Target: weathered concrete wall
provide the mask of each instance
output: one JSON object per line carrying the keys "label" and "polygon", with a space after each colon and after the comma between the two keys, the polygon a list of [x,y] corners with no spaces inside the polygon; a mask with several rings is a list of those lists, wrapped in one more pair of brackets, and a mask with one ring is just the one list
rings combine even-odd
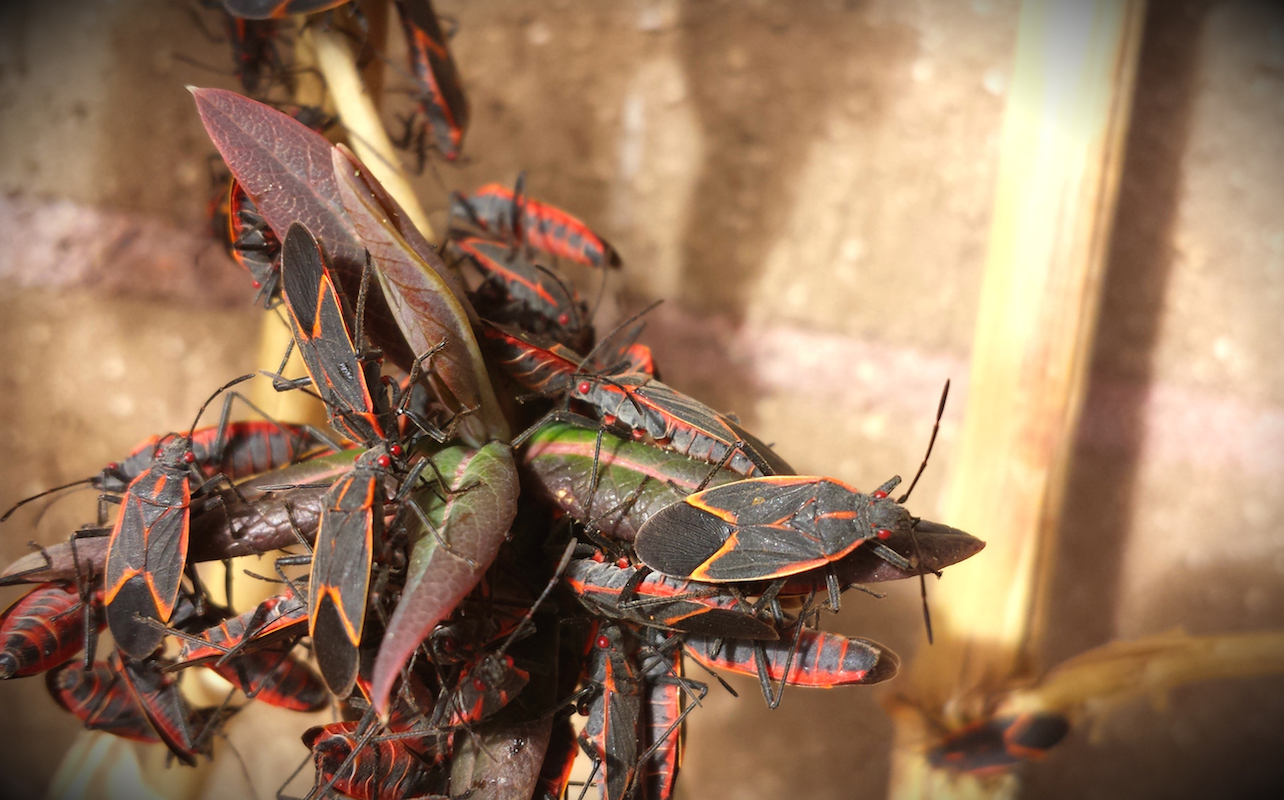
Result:
{"label": "weathered concrete wall", "polygon": [[[449,190],[527,173],[531,192],[582,213],[625,254],[626,273],[607,287],[604,318],[664,297],[646,332],[670,383],[740,417],[802,471],[831,474],[865,487],[917,466],[943,380],[956,382],[933,464],[916,493],[916,510],[937,517],[966,393],[967,366],[1015,31],[1016,2],[756,2],[440,0],[460,24],[454,47],[474,109],[464,166],[435,165],[416,185],[439,223]],[[1284,452],[1284,230],[1279,213],[1284,174],[1284,12],[1265,2],[1158,2],[1149,19],[1092,384],[1070,491],[1049,664],[1108,640],[1182,628],[1197,634],[1284,626],[1283,456]],[[223,45],[205,40],[182,5],[132,2],[7,5],[0,14],[0,266],[1,374],[0,505],[99,468],[148,433],[182,427],[211,387],[256,365],[257,313],[239,275],[202,237],[208,147],[183,84],[233,86],[233,80],[173,59],[173,52],[215,66],[229,63]],[[1284,696],[1279,679],[1181,689],[1162,713],[1139,701],[1113,714],[1091,736],[1081,730],[1031,773],[1030,797],[1250,795],[1284,780],[1275,749]],[[881,797],[890,729],[873,691],[789,692],[782,709],[768,713],[747,682],[738,701],[717,690],[691,718],[686,797]],[[0,686],[0,775],[27,795],[44,786],[77,729],[30,680]],[[883,641],[908,658],[922,641],[916,586],[903,586],[882,601],[854,596],[832,627]],[[93,513],[83,494],[53,507],[33,529],[29,513],[0,528],[0,558],[13,559],[31,538],[52,543]],[[301,719],[281,739],[281,759],[301,758]],[[392,94],[388,121],[407,101]]]}

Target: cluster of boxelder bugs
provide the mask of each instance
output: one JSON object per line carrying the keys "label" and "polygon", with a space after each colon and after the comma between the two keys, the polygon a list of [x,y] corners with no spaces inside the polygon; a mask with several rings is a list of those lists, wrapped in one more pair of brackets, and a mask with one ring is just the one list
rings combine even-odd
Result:
{"label": "cluster of boxelder bugs", "polygon": [[[336,189],[343,157],[308,124],[234,95],[199,90],[198,109],[259,115],[253,129],[275,148],[273,167],[335,158],[335,174],[302,178],[297,197],[266,190],[252,162],[227,162],[235,175],[219,230],[267,310],[287,322],[308,375],[295,380],[268,374],[277,391],[308,391],[328,410],[329,431],[268,419],[232,388],[254,376],[232,379],[210,395],[186,430],[154,436],[96,474],[36,497],[84,483],[100,492],[98,518],[61,543],[11,564],[0,584],[37,584],[0,617],[0,679],[44,675],[52,698],[90,728],[165,747],[185,765],[216,752],[223,726],[253,699],[300,712],[331,707],[336,721],[301,732],[316,776],[308,797],[539,797],[670,798],[681,763],[683,722],[709,689],[683,671],[686,656],[707,672],[751,675],[774,708],[787,688],[876,684],[897,674],[898,656],[877,642],[818,630],[819,615],[852,586],[935,573],[981,549],[969,534],[916,518],[892,495],[899,477],[866,494],[832,478],[802,476],[736,419],[658,381],[655,360],[628,323],[599,337],[589,308],[558,266],[573,261],[605,279],[621,255],[581,220],[516,188],[492,184],[450,198],[451,222],[441,253],[404,227],[395,240],[428,268],[459,281],[435,308],[458,308],[459,328],[392,299],[384,249],[340,264],[355,236],[332,208],[356,216],[354,201]],[[468,111],[439,24],[425,1],[398,0],[431,141],[447,159],[458,155]],[[1057,733],[1041,720],[1018,720],[1001,729],[973,732],[931,757],[966,770],[972,740],[979,769],[993,766],[996,746],[1009,755],[1034,749]],[[272,586],[272,597],[252,608],[234,609],[213,600],[194,566],[215,559]],[[212,670],[232,686],[223,704],[194,709],[179,688],[188,670]],[[228,10],[263,17],[336,5],[324,2],[229,2]],[[410,358],[412,336],[389,338],[388,313],[401,328],[456,331]],[[492,379],[501,423],[481,407],[459,399]],[[235,558],[281,550],[268,569],[242,570]],[[468,338],[476,363],[461,362],[450,336]],[[203,411],[222,396],[218,424],[199,428]],[[591,764],[587,779],[570,784],[577,753]],[[116,650],[99,659],[96,639],[109,628]],[[238,397],[261,419],[230,421]],[[498,485],[512,486],[511,495],[478,501]],[[238,153],[267,145],[247,139]]]}

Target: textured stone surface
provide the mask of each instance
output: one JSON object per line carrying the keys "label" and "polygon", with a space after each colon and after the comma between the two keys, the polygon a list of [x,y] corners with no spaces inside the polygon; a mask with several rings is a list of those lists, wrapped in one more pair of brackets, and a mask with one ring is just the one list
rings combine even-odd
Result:
{"label": "textured stone surface", "polygon": [[[925,516],[937,515],[966,394],[967,365],[997,161],[997,143],[1015,33],[1015,1],[759,3],[440,0],[461,25],[454,44],[474,112],[463,166],[435,164],[415,182],[436,223],[443,223],[447,192],[527,172],[531,193],[581,213],[624,253],[626,270],[608,282],[601,319],[664,297],[646,333],[669,382],[740,418],[799,468],[869,486],[918,465],[941,382],[956,381],[936,455],[912,505]],[[1276,349],[1284,338],[1284,150],[1284,12],[1264,2],[1178,2],[1150,15],[1093,375],[1069,492],[1049,663],[1110,640],[1183,627],[1194,634],[1284,627],[1284,371]],[[184,426],[209,389],[256,364],[258,318],[234,268],[201,247],[208,147],[182,84],[233,86],[233,79],[173,59],[173,51],[221,69],[231,63],[222,45],[205,40],[182,5],[133,2],[8,5],[0,13],[1,349],[0,382],[0,504],[87,474],[149,434]],[[1028,797],[1249,796],[1284,781],[1276,750],[1284,693],[1279,679],[1187,687],[1171,695],[1166,712],[1136,701],[1070,740],[1029,773]],[[890,727],[871,690],[789,691],[782,709],[768,713],[748,681],[735,701],[714,685],[708,703],[691,716],[685,797],[874,798],[885,793]],[[34,681],[0,684],[0,772],[8,789],[30,796],[44,787],[77,730]],[[854,595],[832,627],[887,643],[908,660],[923,638],[914,585],[880,601]],[[88,493],[56,504],[32,530],[32,512],[0,528],[0,557],[23,553],[26,540],[55,541],[93,512]],[[232,735],[251,764],[260,797],[274,791],[269,774],[294,768],[305,718],[284,716],[269,759],[234,723]],[[221,759],[215,787],[244,792],[234,760]],[[388,113],[407,110],[404,95],[390,95]]]}

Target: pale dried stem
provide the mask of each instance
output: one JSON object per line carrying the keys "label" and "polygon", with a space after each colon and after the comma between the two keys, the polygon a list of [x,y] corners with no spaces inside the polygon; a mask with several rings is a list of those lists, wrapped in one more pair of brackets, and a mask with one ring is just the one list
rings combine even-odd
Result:
{"label": "pale dried stem", "polygon": [[388,136],[373,100],[362,81],[350,46],[346,38],[335,32],[309,28],[303,37],[315,46],[318,65],[324,76],[353,150],[380,183],[397,201],[425,238],[432,240],[434,236],[426,215],[411,187],[403,169],[398,155]]}
{"label": "pale dried stem", "polygon": [[898,727],[891,795],[903,798],[933,796],[1008,797],[1016,781],[992,781],[984,786],[940,780],[923,756],[936,724],[954,725],[983,715],[997,693],[1032,674],[1042,632],[1043,593],[1049,585],[1067,471],[1084,394],[1141,36],[1143,2],[1028,0],[1022,4],[1015,66],[1004,124],[997,190],[974,344],[967,410],[945,522],[988,541],[983,555],[951,568],[932,596],[939,636],[935,647],[922,648],[892,709]]}

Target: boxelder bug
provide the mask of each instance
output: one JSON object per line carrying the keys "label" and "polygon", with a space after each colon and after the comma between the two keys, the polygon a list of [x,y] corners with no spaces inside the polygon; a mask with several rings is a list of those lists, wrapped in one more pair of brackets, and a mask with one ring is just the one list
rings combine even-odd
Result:
{"label": "boxelder bug", "polygon": [[141,706],[125,682],[118,661],[108,662],[96,662],[91,669],[81,669],[78,665],[68,664],[46,673],[46,682],[50,694],[59,705],[82,721],[87,729],[104,731],[114,735],[147,743],[160,742]]}
{"label": "boxelder bug", "polygon": [[282,639],[302,635],[307,618],[307,601],[293,595],[278,595],[267,599],[254,608],[238,616],[227,619],[215,626],[197,634],[180,634],[183,641],[173,667],[180,668],[232,657],[248,646],[261,646],[278,642]]}
{"label": "boxelder bug", "polygon": [[[925,468],[938,432],[949,386],[946,382],[926,455],[909,489],[895,501],[889,496],[902,480],[897,475],[868,495],[832,478],[797,476],[772,476],[749,479],[697,492],[651,516],[639,531],[635,543],[636,556],[645,564],[668,575],[718,583],[782,578],[832,564],[864,545],[898,569],[911,571],[911,562],[882,542],[896,535],[912,536],[918,522],[903,506]],[[831,569],[829,580],[832,608],[837,606],[838,582]],[[923,588],[924,612],[930,641],[931,630]]]}
{"label": "boxelder bug", "polygon": [[483,721],[508,705],[529,682],[531,674],[526,670],[516,666],[512,657],[504,654],[487,654],[464,667],[459,676],[456,689],[448,694],[448,699],[437,707],[438,711],[450,714],[442,719],[441,724],[447,727],[467,726]]}
{"label": "boxelder bug", "polygon": [[927,758],[933,766],[955,772],[977,775],[995,775],[1004,773],[1027,761],[1040,759],[1054,746],[1061,742],[1070,730],[1069,719],[1055,712],[1031,712],[1018,715],[994,718],[967,726],[951,734],[942,742],[928,751]]}
{"label": "boxelder bug", "polygon": [[225,12],[226,29],[231,46],[235,65],[235,73],[247,95],[255,95],[266,74],[284,72],[284,67],[274,41],[277,32],[276,23],[271,21],[242,19]]}
{"label": "boxelder bug", "polygon": [[[894,477],[869,496],[833,479],[802,476],[771,476],[740,481],[695,493],[652,516],[641,528],[634,545],[640,561],[668,575],[712,582],[747,581],[783,577],[812,569],[844,557],[859,545],[909,531],[915,522],[909,513],[887,495],[900,481]],[[902,563],[904,558],[890,550],[889,560]]]}
{"label": "boxelder bug", "polygon": [[722,587],[672,579],[662,574],[619,565],[613,562],[588,558],[573,560],[565,573],[565,581],[583,605],[597,615],[647,626],[719,637],[775,640],[779,635],[772,625],[758,618],[753,607],[736,595]]}
{"label": "boxelder bug", "polygon": [[58,583],[47,583],[33,589],[0,614],[0,679],[29,676],[41,673],[70,661],[84,646],[86,635],[86,616],[85,611],[81,594],[71,587]]}
{"label": "boxelder bug", "polygon": [[[150,618],[162,623],[168,621],[173,612],[186,566],[193,490],[191,483],[195,460],[190,430],[187,435],[176,437],[162,447],[154,462],[131,481],[122,499],[122,508],[110,535],[104,577],[104,602],[108,623],[118,648],[132,657],[144,658],[152,654],[164,638],[164,632],[139,621],[136,617]],[[208,398],[197,413],[197,420],[214,397],[229,387],[253,376],[246,375],[227,383]],[[197,492],[225,477],[217,476],[201,482]]]}
{"label": "boxelder bug", "polygon": [[227,228],[225,232],[228,249],[234,260],[250,273],[254,287],[259,291],[255,301],[262,297],[264,308],[272,308],[279,302],[280,262],[281,243],[263,218],[253,200],[245,191],[239,181],[231,179],[227,201]]}
{"label": "boxelder bug", "polygon": [[552,591],[570,562],[576,543],[570,540],[551,578],[519,623],[514,628],[498,649],[480,656],[462,669],[455,689],[448,693],[435,712],[434,725],[444,725],[448,727],[467,726],[485,720],[509,704],[530,683],[530,672],[516,665],[513,658],[507,654],[508,649],[525,634],[537,610]]}
{"label": "boxelder bug", "polygon": [[329,704],[330,698],[325,686],[310,668],[286,650],[253,650],[233,657],[229,662],[222,664],[215,663],[206,665],[250,698],[284,709],[305,712],[319,711]]}
{"label": "boxelder bug", "polygon": [[605,800],[623,800],[631,796],[638,784],[639,766],[639,745],[643,683],[629,650],[624,628],[603,621],[598,627],[589,658],[588,677],[597,693],[587,704],[587,720],[579,738],[580,746],[594,762],[593,782],[604,786]]}
{"label": "boxelder bug", "polygon": [[676,646],[666,652],[667,641],[660,635],[647,638],[650,649],[642,654],[640,668],[644,678],[643,721],[644,742],[647,748],[643,753],[640,779],[644,789],[643,796],[653,800],[670,800],[673,795],[677,774],[683,758],[684,734],[682,723],[695,704],[683,708],[682,695],[694,689],[696,705],[707,693],[706,685],[682,677],[681,651]]}
{"label": "boxelder bug", "polygon": [[355,800],[401,800],[405,798],[429,798],[441,779],[428,768],[436,759],[433,749],[435,739],[429,736],[415,737],[394,736],[384,737],[358,734],[358,723],[349,721],[333,723],[312,728],[303,734],[303,742],[312,752],[317,771],[316,784],[310,796],[324,796],[331,790]]}
{"label": "boxelder bug", "polygon": [[[293,223],[288,231],[283,248],[283,293],[294,337],[312,385],[326,405],[330,425],[349,440],[364,445],[388,439],[396,433],[395,410],[388,404],[382,391],[372,393],[370,386],[382,387],[379,365],[375,360],[362,358],[353,342],[333,280],[326,265],[318,242],[303,224]],[[307,380],[278,384],[281,389],[305,385]]]}
{"label": "boxelder bug", "polygon": [[166,669],[170,670],[204,664],[252,698],[289,710],[314,711],[326,706],[329,699],[324,685],[311,669],[290,654],[291,642],[286,642],[284,647],[275,645],[279,640],[292,635],[296,639],[304,633],[307,616],[306,601],[293,596],[282,595],[270,598],[248,612],[228,619],[197,634],[173,631],[184,642],[174,663]]}
{"label": "boxelder bug", "polygon": [[545,335],[577,351],[587,350],[592,344],[594,332],[588,320],[589,314],[587,304],[553,272],[496,242],[472,237],[453,240],[452,246],[464,255],[485,280],[474,296],[474,303],[480,315],[498,322],[513,324],[525,331],[538,335]]}
{"label": "boxelder bug", "polygon": [[[428,0],[397,0],[396,5],[406,38],[411,71],[417,85],[419,109],[426,118],[426,125],[419,129],[419,168],[422,172],[426,149],[424,139],[431,130],[433,146],[447,159],[453,161],[459,157],[463,139],[469,120],[469,108],[457,70],[434,10]],[[409,147],[415,132],[415,114],[406,119],[406,131],[401,147]]]}
{"label": "boxelder bug", "polygon": [[790,639],[773,642],[728,639],[719,641],[710,637],[688,636],[683,639],[684,651],[705,667],[758,677],[769,707],[777,707],[783,692],[773,695],[770,686],[772,682],[793,686],[824,688],[846,685],[878,683],[894,677],[899,669],[899,660],[894,652],[872,641],[808,629],[799,624]]}
{"label": "boxelder bug", "polygon": [[[358,651],[363,631],[374,549],[384,543],[385,480],[394,469],[405,475],[394,501],[403,502],[429,461],[421,460],[407,471],[396,419],[399,409],[389,404],[375,361],[362,361],[344,320],[342,308],[316,239],[302,224],[290,226],[283,247],[283,290],[295,338],[312,383],[325,402],[332,426],[346,437],[369,448],[358,456],[350,471],[336,479],[325,495],[313,554],[309,598],[309,627],[322,675],[334,695],[347,696],[357,676]],[[362,303],[358,301],[358,330],[360,334]]]}
{"label": "boxelder bug", "polygon": [[[281,423],[265,420],[229,422],[230,403],[225,403],[219,425],[190,431],[189,437],[192,455],[191,465],[207,478],[222,475],[232,482],[292,464],[304,458],[323,455],[322,448],[330,447],[324,436],[310,426]],[[46,490],[21,500],[0,516],[0,522],[6,521],[18,508],[37,499],[75,486],[89,485],[103,492],[119,494],[125,492],[132,481],[153,464],[169,437],[151,436],[135,447],[125,459],[107,465],[96,475]],[[231,392],[229,398],[245,399],[240,395]]]}
{"label": "boxelder bug", "polygon": [[457,610],[455,617],[437,625],[423,642],[434,664],[443,665],[471,662],[479,658],[487,647],[498,644],[516,630],[524,617],[525,608],[518,608],[510,604],[492,601],[488,600],[475,609],[466,604]]}
{"label": "boxelder bug", "polygon": [[[231,481],[236,481],[293,464],[307,457],[320,456],[329,447],[312,427],[265,420],[230,422],[223,420],[219,425],[195,430],[189,434],[193,463],[207,479],[221,474]],[[124,491],[130,481],[149,465],[161,449],[161,438],[153,436],[136,447],[125,460],[109,466],[92,480],[95,487],[107,492]]]}
{"label": "boxelder bug", "polygon": [[487,330],[488,340],[504,350],[506,360],[517,365],[512,374],[519,380],[526,374],[541,393],[565,393],[565,407],[548,413],[513,441],[517,448],[538,429],[552,420],[611,431],[627,438],[641,439],[648,436],[660,447],[749,476],[788,474],[794,471],[782,458],[732,419],[643,373],[590,374],[581,371],[594,354],[574,362],[563,350],[551,349],[534,339],[491,325]]}
{"label": "boxelder bug", "polygon": [[[205,719],[203,713],[194,713],[182,696],[175,678],[160,670],[161,662],[155,660],[137,661],[113,652],[107,663],[118,668],[121,676],[156,733],[178,760],[189,766],[194,766],[197,754],[208,754],[208,735],[220,721],[217,717]],[[203,729],[198,734],[198,725]]]}
{"label": "boxelder bug", "polygon": [[523,192],[526,175],[521,173],[513,190],[495,183],[482,186],[473,195],[465,197],[457,193],[452,198],[450,210],[452,220],[465,219],[478,229],[489,236],[510,242],[514,247],[526,247],[592,267],[621,267],[621,261],[617,252],[582,221],[561,209],[544,202],[528,198]]}
{"label": "boxelder bug", "polygon": [[566,345],[548,338],[484,319],[481,328],[482,342],[490,354],[513,379],[533,393],[552,395],[566,391],[577,374],[584,357]]}
{"label": "boxelder bug", "polygon": [[767,445],[740,427],[738,423],[704,404],[641,373],[625,373],[613,376],[580,375],[570,388],[568,397],[572,404],[585,404],[609,430],[617,430],[637,438],[648,435],[660,446],[711,464],[720,465],[745,476],[791,474],[794,470]]}

